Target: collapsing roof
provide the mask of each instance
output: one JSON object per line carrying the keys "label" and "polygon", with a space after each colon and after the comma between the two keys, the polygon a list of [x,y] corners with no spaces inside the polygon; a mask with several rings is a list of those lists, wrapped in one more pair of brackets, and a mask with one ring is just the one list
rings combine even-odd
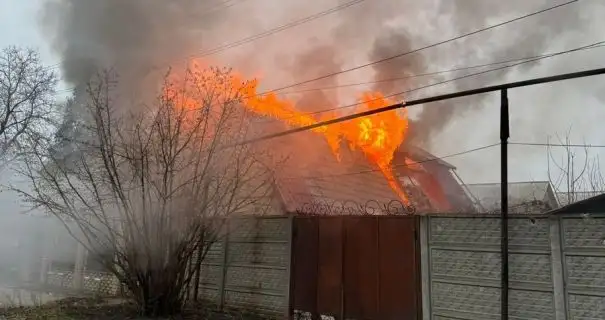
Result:
{"label": "collapsing roof", "polygon": [[[295,135],[272,139],[269,145],[274,150],[279,149],[287,158],[279,167],[276,177],[276,185],[279,197],[285,211],[312,214],[323,213],[330,214],[365,213],[372,214],[405,213],[409,211],[398,196],[391,188],[382,173],[366,159],[362,153],[345,148],[341,149],[339,162],[323,138],[311,132],[302,132]],[[432,177],[423,181],[434,181],[438,186],[445,185],[449,188],[460,188],[459,192],[441,192],[454,206],[457,211],[468,209],[472,205],[458,184],[451,175],[438,175],[433,172],[424,172],[423,177]],[[401,179],[397,183],[401,184],[408,195],[414,211],[426,212],[438,211],[433,200],[427,198],[435,197],[436,193],[430,195],[417,185],[409,185]],[[434,170],[438,167],[449,173],[454,167],[442,160],[438,160],[423,149],[410,147],[405,150],[406,156],[419,163],[430,162],[432,166],[423,166],[426,171]],[[396,155],[393,165],[395,173],[401,175],[407,174],[405,164],[399,163]],[[465,199],[452,199],[452,197],[460,197]],[[450,179],[445,183],[440,183],[445,179]]]}

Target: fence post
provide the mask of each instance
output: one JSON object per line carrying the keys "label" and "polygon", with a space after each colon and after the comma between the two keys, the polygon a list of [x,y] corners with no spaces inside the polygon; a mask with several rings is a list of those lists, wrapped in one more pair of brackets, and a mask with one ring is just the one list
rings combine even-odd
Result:
{"label": "fence post", "polygon": [[41,259],[39,279],[40,284],[45,285],[47,284],[48,273],[50,268],[50,258],[47,257],[45,252],[45,254]]}
{"label": "fence post", "polygon": [[82,289],[83,285],[83,276],[85,264],[86,251],[83,245],[78,242],[77,245],[73,277],[73,289]]}
{"label": "fence post", "polygon": [[288,234],[287,238],[288,240],[288,244],[286,274],[288,278],[288,282],[286,294],[286,302],[285,319],[292,319],[293,315],[293,282],[293,260],[294,228],[294,215],[287,216],[288,222]]}
{"label": "fence post", "polygon": [[426,320],[431,319],[431,296],[430,263],[429,232],[430,216],[420,216],[420,240],[421,272],[421,280],[422,312],[422,319]]}
{"label": "fence post", "polygon": [[510,137],[509,109],[507,89],[501,89],[500,125],[501,159],[501,248],[501,320],[509,320],[509,243],[508,220],[508,140]]}
{"label": "fence post", "polygon": [[222,312],[224,310],[225,298],[225,291],[227,271],[228,250],[228,246],[230,234],[230,220],[226,218],[225,225],[225,234],[222,240],[222,259],[220,265],[221,274],[220,278],[219,287],[219,307]]}
{"label": "fence post", "polygon": [[550,235],[551,264],[553,287],[553,295],[555,311],[555,320],[567,320],[565,286],[564,281],[563,262],[563,258],[561,242],[561,218],[554,216],[549,217]]}

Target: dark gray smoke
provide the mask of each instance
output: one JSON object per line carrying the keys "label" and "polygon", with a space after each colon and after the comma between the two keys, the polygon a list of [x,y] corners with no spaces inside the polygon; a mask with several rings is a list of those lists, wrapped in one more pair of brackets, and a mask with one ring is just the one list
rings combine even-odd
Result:
{"label": "dark gray smoke", "polygon": [[[119,71],[121,84],[142,86],[142,79],[152,71],[163,68],[191,53],[242,38],[229,34],[235,29],[244,29],[242,35],[249,36],[302,17],[304,9],[314,8],[309,13],[318,11],[315,5],[285,2],[272,2],[268,5],[258,1],[249,1],[249,10],[211,10],[225,1],[213,0],[198,1],[194,0],[171,1],[149,0],[47,0],[42,20],[45,32],[51,37],[53,47],[61,56],[63,73],[67,82],[82,87],[99,68],[112,67]],[[433,43],[554,4],[556,0],[528,1],[437,0],[423,1],[406,0],[402,1],[366,1],[289,31],[291,40],[282,34],[264,39],[242,48],[244,60],[290,60],[285,65],[277,62],[263,69],[267,77],[277,79],[282,85],[335,72],[369,60],[377,60]],[[475,64],[543,54],[552,42],[570,42],[585,26],[580,14],[591,3],[577,3],[464,39],[373,66],[374,75],[359,73],[359,81],[380,80],[415,75],[449,66]],[[429,145],[432,139],[448,122],[481,105],[482,97],[476,97],[430,105],[420,112],[411,132],[418,143]],[[335,89],[303,93],[297,105],[309,112],[335,105],[338,98]],[[376,83],[374,88],[388,94],[403,91],[446,78],[433,77],[429,78]],[[458,90],[485,85],[505,78],[511,69],[453,82],[447,90]],[[340,78],[334,77],[293,89],[336,86]],[[328,8],[351,0],[328,0],[321,8]],[[277,48],[273,54],[254,47],[257,43],[264,48]],[[258,29],[259,21],[267,23]],[[528,64],[521,68],[530,68],[536,65]],[[289,75],[276,76],[278,71]],[[139,89],[126,87],[128,91]]]}
{"label": "dark gray smoke", "polygon": [[[365,55],[364,61],[374,61],[389,57],[510,19],[563,2],[544,0],[529,3],[519,0],[497,2],[477,0],[447,0],[417,1],[408,0],[404,1],[385,1],[378,4],[368,1],[339,12],[340,20],[321,44],[309,47],[299,56],[291,70],[304,80],[357,65],[348,61],[361,50]],[[378,80],[372,89],[388,94],[410,90],[433,83],[488,69],[478,69],[444,75],[392,81],[381,81],[396,78],[402,78],[453,67],[486,63],[540,55],[548,51],[551,44],[557,42],[560,47],[568,48],[585,44],[575,40],[587,25],[580,14],[582,10],[586,10],[587,3],[576,3],[544,13],[460,40],[382,63],[373,66],[374,75],[359,79],[363,81]],[[423,108],[411,125],[412,140],[418,144],[428,146],[439,132],[450,122],[483,104],[484,95],[430,104]],[[535,62],[460,80],[443,87],[449,91],[469,89],[504,80],[513,71],[527,71],[541,62]],[[304,93],[302,106],[321,104],[323,109],[331,104],[323,104],[326,95],[331,95],[334,91]],[[324,87],[332,85],[336,78],[329,78],[306,86]],[[413,97],[423,96],[423,90],[418,90]],[[338,57],[340,64],[334,64],[334,57]],[[326,49],[330,42],[333,50]],[[397,98],[408,98],[407,94]]]}
{"label": "dark gray smoke", "polygon": [[[444,50],[454,57],[464,57],[454,62],[458,65],[469,65],[507,60],[517,58],[536,56],[547,52],[549,44],[555,41],[569,42],[572,46],[576,46],[573,35],[579,33],[586,25],[581,17],[579,3],[567,6],[480,34],[449,44],[426,50],[430,56],[430,50]],[[428,44],[444,40],[450,37],[466,33],[552,5],[554,1],[532,2],[532,6],[527,6],[527,2],[519,1],[496,2],[476,0],[439,1],[439,16],[450,20],[451,36],[437,34],[435,38],[427,39],[424,34],[411,34],[405,30],[391,29],[384,30],[377,38],[370,54],[370,60],[378,60]],[[424,108],[413,123],[411,132],[414,142],[423,145],[429,145],[433,137],[449,122],[469,111],[480,106],[485,96],[473,97],[434,103]],[[423,52],[409,55],[374,66],[377,80],[401,77],[436,71],[429,58],[425,58]],[[451,84],[451,90],[463,90],[483,86],[505,78],[514,69],[510,68],[456,81]],[[375,88],[388,94],[412,89],[424,83],[416,81],[380,82]],[[515,70],[527,70],[540,62],[534,62],[521,65]],[[455,77],[487,69],[466,71],[447,77]],[[435,82],[445,79],[436,78]]]}
{"label": "dark gray smoke", "polygon": [[[316,40],[311,42],[309,48],[296,58],[295,63],[291,66],[291,71],[295,74],[297,78],[315,78],[327,74],[337,72],[341,70],[342,63],[337,55],[338,48],[325,44],[316,44]],[[301,96],[297,103],[297,109],[309,112],[317,112],[337,103],[337,98],[334,90],[327,89],[323,90],[314,90],[314,88],[328,88],[338,85],[336,77],[331,77],[312,83],[307,90],[301,89]]]}
{"label": "dark gray smoke", "polygon": [[181,59],[193,50],[201,48],[207,32],[221,17],[219,13],[206,14],[218,1],[203,0],[163,1],[131,0],[127,1],[117,0],[47,0],[42,17],[44,31],[51,36],[53,48],[61,55],[63,74],[66,81],[75,85],[86,83],[99,69],[114,68],[120,71],[120,76],[128,78],[139,77],[159,66],[165,66],[176,59]]}
{"label": "dark gray smoke", "polygon": [[52,48],[60,55],[62,72],[65,82],[75,87],[73,98],[66,102],[64,122],[59,129],[57,143],[54,152],[64,153],[66,157],[73,152],[70,141],[74,139],[84,139],[78,131],[78,123],[86,122],[82,108],[88,96],[86,86],[98,76],[100,72],[111,70],[116,84],[114,94],[120,111],[133,107],[132,99],[155,99],[158,84],[166,73],[169,67],[182,68],[186,67],[187,57],[215,45],[218,36],[214,29],[226,16],[229,11],[224,9],[224,0],[188,0],[174,1],[152,0],[46,0],[41,15],[41,25],[43,31],[51,41]]}

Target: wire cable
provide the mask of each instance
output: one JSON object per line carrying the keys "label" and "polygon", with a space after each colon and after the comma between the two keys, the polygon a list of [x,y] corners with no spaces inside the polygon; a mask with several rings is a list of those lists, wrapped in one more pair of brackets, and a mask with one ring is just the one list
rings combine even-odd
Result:
{"label": "wire cable", "polygon": [[[330,77],[347,72],[360,69],[375,64],[387,61],[450,42],[454,41],[485,31],[492,29],[523,19],[565,6],[580,1],[578,0],[573,0],[561,4],[550,7],[490,26],[443,41],[393,56],[359,66],[333,73],[325,75],[321,77],[304,81],[264,92],[256,95],[259,96],[312,82]],[[290,23],[244,39],[212,49],[202,52],[201,55],[191,55],[186,58],[187,60],[197,56],[205,56],[213,54],[262,38],[301,24],[312,21],[316,19],[360,3],[365,0],[354,0],[338,6]],[[62,62],[44,68],[50,70],[61,66]],[[334,109],[330,109],[320,112],[331,111]],[[444,71],[448,73],[453,71]],[[342,108],[350,107],[349,105]],[[476,68],[481,66],[473,66]]]}
{"label": "wire cable", "polygon": [[[493,143],[495,144],[486,145],[484,146],[466,150],[459,152],[420,161],[414,162],[414,164],[419,164],[436,161],[463,155],[487,149],[500,145],[500,143]],[[359,171],[353,172],[349,172],[341,174],[325,175],[320,176],[302,177],[289,177],[284,179],[305,179],[318,180],[328,178],[354,175],[370,173],[381,172],[381,169],[370,169],[368,170]],[[405,164],[392,165],[393,168],[409,167],[411,165]]]}
{"label": "wire cable", "polygon": [[198,57],[203,57],[211,55],[258,40],[277,33],[303,24],[350,7],[361,3],[366,0],[354,0],[337,6],[312,15],[277,27],[266,31],[234,42],[219,46],[215,48],[203,51],[200,53],[188,56],[187,59]]}
{"label": "wire cable", "polygon": [[392,56],[373,61],[360,65],[307,80],[295,83],[272,90],[269,92],[274,92],[321,80],[345,73],[357,70],[405,56],[448,43],[452,42],[483,32],[493,29],[521,20],[547,12],[553,10],[578,2],[580,0],[572,0],[527,14],[502,22],[470,32],[459,35],[455,37],[402,53]]}
{"label": "wire cable", "polygon": [[[456,67],[449,69],[424,73],[399,77],[378,80],[323,87],[283,92],[279,93],[280,95],[297,94],[307,92],[326,90],[336,89],[344,87],[350,87],[371,84],[396,81],[436,75],[474,69],[492,66],[496,66],[513,62],[521,62],[526,63],[570,53],[598,48],[605,47],[605,41],[600,41],[587,46],[556,52],[547,53],[539,55],[521,58],[511,59],[488,63],[466,66]],[[475,73],[451,79],[444,82],[435,83],[425,86],[411,89],[400,94],[403,94],[412,92],[464,78],[488,72],[496,71],[502,69],[492,69],[483,72]],[[305,114],[312,115],[347,108],[359,105],[360,103],[344,106],[312,112]],[[75,87],[58,90],[62,92],[73,91]],[[519,65],[517,64],[509,66],[502,67],[507,68]],[[267,93],[262,93],[251,97],[260,96]]]}
{"label": "wire cable", "polygon": [[511,145],[528,146],[533,146],[554,147],[560,147],[581,148],[605,148],[605,145],[595,144],[572,144],[542,143],[520,142],[510,142],[507,144]]}
{"label": "wire cable", "polygon": [[592,45],[578,49],[549,53],[533,56],[506,60],[495,62],[474,65],[457,67],[450,69],[416,74],[398,77],[362,82],[350,83],[339,85],[312,88],[292,91],[280,92],[280,95],[298,94],[308,92],[337,89],[347,87],[352,87],[373,84],[399,81],[442,74],[488,67],[527,60],[541,58],[549,58],[554,55],[568,53],[575,51],[579,51],[605,47],[605,41],[603,41]]}
{"label": "wire cable", "polygon": [[[253,138],[239,143],[236,145],[247,144],[279,137],[333,124],[341,122],[348,121],[358,118],[401,108],[409,107],[410,104],[415,105],[424,103],[426,99],[421,99],[414,101],[402,102],[372,110],[356,113],[350,115],[344,116],[330,120],[318,122],[318,123],[263,136],[257,138]],[[446,83],[473,76],[503,69],[547,58],[548,57],[543,57],[525,61],[511,65],[475,73],[425,86],[385,96],[385,98],[393,97],[399,95],[413,91],[422,89]],[[594,46],[594,44],[550,55],[549,57],[579,50],[583,48]],[[355,103],[353,104],[344,106],[328,110],[323,110],[319,112],[323,112],[352,107],[359,105],[361,103]],[[600,69],[595,69],[588,72],[592,74],[594,72],[600,71]],[[452,95],[459,95],[460,93],[449,94]],[[596,44],[605,42],[605,41],[601,41]],[[370,102],[377,99],[373,99]]]}
{"label": "wire cable", "polygon": [[[458,152],[420,161],[414,162],[414,164],[419,164],[442,160],[467,154],[492,148],[500,145],[500,142],[491,144]],[[587,144],[564,144],[542,143],[520,142],[509,142],[508,145],[533,146],[568,147],[593,148],[605,148],[605,145]],[[288,177],[283,179],[305,179],[318,180],[336,177],[354,175],[381,172],[381,169],[369,169],[365,170],[338,174],[304,177]],[[394,168],[410,167],[410,164],[399,164],[391,166]]]}
{"label": "wire cable", "polygon": [[[261,33],[244,38],[230,43],[224,44],[214,48],[206,50],[183,57],[181,60],[191,60],[192,58],[209,56],[236,47],[261,39],[288,29],[307,23],[328,15],[361,3],[366,0],[353,0],[314,14],[279,26]],[[46,67],[46,69],[53,69],[58,67],[63,63],[59,63]],[[240,0],[239,2],[225,7],[230,7],[246,0]],[[205,15],[209,13],[209,12],[202,14]]]}
{"label": "wire cable", "polygon": [[215,13],[222,10],[232,7],[243,2],[248,0],[226,0],[214,6],[202,13],[200,17],[203,17],[208,15],[211,13]]}
{"label": "wire cable", "polygon": [[[461,76],[418,87],[395,93],[384,96],[384,98],[391,98],[436,86],[449,83],[467,78],[489,73],[514,67],[524,64],[529,63],[562,55],[584,50],[597,48],[600,47],[605,46],[605,41],[600,41],[592,44],[572,49],[539,56],[513,64],[491,69],[473,73]],[[373,99],[363,102],[359,102],[342,106],[306,113],[308,115],[312,115],[355,107],[367,102],[375,101],[377,99]]]}

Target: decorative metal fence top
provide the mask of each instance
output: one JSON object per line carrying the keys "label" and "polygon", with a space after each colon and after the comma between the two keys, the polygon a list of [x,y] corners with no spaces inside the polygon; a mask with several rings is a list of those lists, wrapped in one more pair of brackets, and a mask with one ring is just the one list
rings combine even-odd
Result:
{"label": "decorative metal fence top", "polygon": [[333,215],[408,215],[416,213],[416,209],[414,206],[408,205],[396,200],[392,200],[388,202],[380,202],[375,200],[371,200],[364,203],[360,203],[352,200],[344,201],[327,201],[316,201],[304,203],[300,208],[296,210],[296,213],[300,215],[318,216]]}

